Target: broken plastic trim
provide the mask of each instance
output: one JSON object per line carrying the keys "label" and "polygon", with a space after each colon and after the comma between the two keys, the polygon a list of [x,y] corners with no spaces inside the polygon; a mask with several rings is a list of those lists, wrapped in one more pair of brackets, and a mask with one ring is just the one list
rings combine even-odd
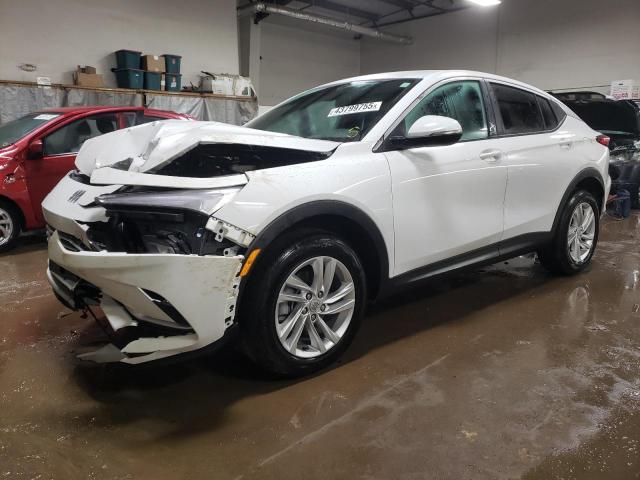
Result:
{"label": "broken plastic trim", "polygon": [[324,152],[319,152],[286,148],[227,143],[215,143],[213,144],[200,144],[179,157],[162,163],[146,173],[168,176],[198,178],[207,178],[230,175],[242,174],[249,171],[278,167],[323,160],[329,158],[335,150]]}
{"label": "broken plastic trim", "polygon": [[189,210],[210,215],[222,206],[227,200],[240,191],[240,188],[226,188],[228,189],[184,190],[175,190],[165,191],[151,190],[128,193],[117,193],[102,195],[96,198],[96,203],[106,209],[129,208],[146,208],[153,207]]}

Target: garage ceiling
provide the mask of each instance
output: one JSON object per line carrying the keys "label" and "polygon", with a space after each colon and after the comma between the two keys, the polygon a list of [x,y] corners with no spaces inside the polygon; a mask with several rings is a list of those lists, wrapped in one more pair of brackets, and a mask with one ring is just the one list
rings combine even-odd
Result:
{"label": "garage ceiling", "polygon": [[354,24],[371,27],[379,27],[403,22],[415,19],[439,15],[468,8],[470,4],[465,0],[266,0],[264,3],[282,6],[292,9],[342,20]]}

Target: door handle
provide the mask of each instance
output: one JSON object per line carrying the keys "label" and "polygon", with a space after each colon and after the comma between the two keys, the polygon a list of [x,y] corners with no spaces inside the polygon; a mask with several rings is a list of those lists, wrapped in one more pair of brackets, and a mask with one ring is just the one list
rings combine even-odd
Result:
{"label": "door handle", "polygon": [[559,143],[559,146],[564,149],[571,149],[573,145],[573,141],[563,141]]}
{"label": "door handle", "polygon": [[484,151],[479,154],[480,159],[484,160],[488,162],[493,163],[499,161],[503,156],[503,152],[500,150],[495,149],[497,150],[488,150]]}

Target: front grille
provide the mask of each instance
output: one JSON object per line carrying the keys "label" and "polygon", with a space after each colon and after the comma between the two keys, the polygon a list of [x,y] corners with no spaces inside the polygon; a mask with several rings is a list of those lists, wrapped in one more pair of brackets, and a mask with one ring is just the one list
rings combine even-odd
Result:
{"label": "front grille", "polygon": [[79,282],[80,278],[75,275],[62,267],[51,260],[49,260],[49,267],[50,271],[60,278],[66,282],[64,283],[72,284],[76,284]]}
{"label": "front grille", "polygon": [[77,238],[71,235],[58,231],[59,238],[61,243],[65,249],[71,251],[75,252],[88,251],[92,251],[87,247]]}

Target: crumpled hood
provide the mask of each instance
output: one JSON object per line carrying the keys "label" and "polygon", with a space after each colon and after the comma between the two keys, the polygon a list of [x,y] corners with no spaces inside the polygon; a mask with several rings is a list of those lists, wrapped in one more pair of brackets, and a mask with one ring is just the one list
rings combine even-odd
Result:
{"label": "crumpled hood", "polygon": [[[177,120],[155,122],[121,130],[100,136],[85,142],[77,155],[76,164],[81,173],[91,176],[93,182],[95,173],[103,169],[113,172],[117,170],[122,174],[116,174],[113,183],[121,183],[124,172],[129,172],[133,178],[167,164],[199,145],[214,144],[232,144],[279,148],[321,153],[335,150],[340,144],[336,142],[317,140],[235,126],[217,122],[188,122]],[[106,179],[104,173],[100,176],[100,183],[104,183]]]}

